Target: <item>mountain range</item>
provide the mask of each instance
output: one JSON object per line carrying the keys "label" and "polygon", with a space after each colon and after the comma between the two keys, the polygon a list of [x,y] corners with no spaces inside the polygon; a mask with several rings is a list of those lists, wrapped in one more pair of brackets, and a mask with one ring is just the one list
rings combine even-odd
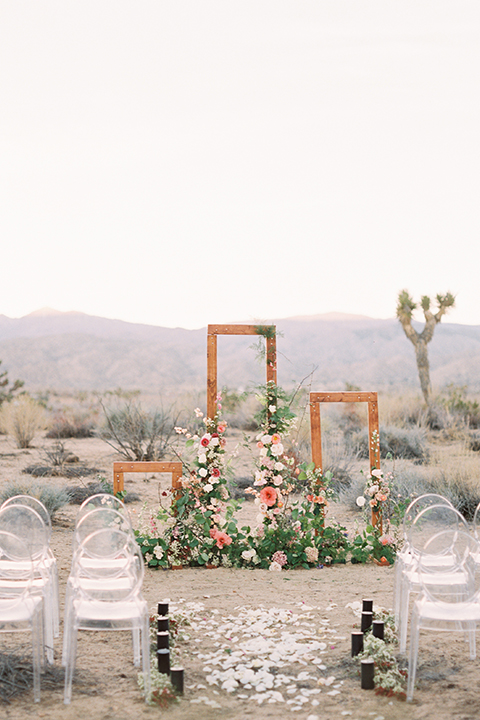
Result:
{"label": "mountain range", "polygon": [[[207,329],[191,330],[139,324],[93,316],[79,312],[61,312],[44,309],[20,318],[9,318],[0,314],[0,345],[1,371],[8,370],[9,380],[22,379],[27,390],[102,391],[118,389],[160,392],[174,389],[203,391],[206,386],[206,349]],[[375,319],[359,315],[331,313],[274,320],[278,334],[278,383],[288,389],[313,372],[312,390],[343,390],[347,383],[365,390],[419,388],[414,350],[396,319]],[[480,326],[440,323],[429,347],[432,385],[438,391],[450,383],[467,387],[472,392],[480,391]],[[252,345],[264,340],[249,336],[220,336],[218,340],[218,383],[238,390],[265,381],[265,369]]]}

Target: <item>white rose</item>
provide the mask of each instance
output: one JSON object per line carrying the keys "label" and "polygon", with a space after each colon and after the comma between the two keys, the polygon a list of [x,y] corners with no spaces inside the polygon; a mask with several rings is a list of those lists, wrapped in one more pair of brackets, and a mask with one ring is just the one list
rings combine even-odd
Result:
{"label": "white rose", "polygon": [[269,569],[271,571],[280,571],[282,570],[282,566],[278,563],[274,561],[270,564]]}
{"label": "white rose", "polygon": [[215,446],[217,446],[219,443],[219,438],[217,437],[213,437],[210,442],[210,445]]}
{"label": "white rose", "polygon": [[276,411],[276,406],[274,405],[270,405],[269,408],[268,407],[270,413],[275,413]]}
{"label": "white rose", "polygon": [[377,478],[382,478],[383,474],[383,471],[380,469],[374,469],[371,471],[371,475]]}
{"label": "white rose", "polygon": [[271,445],[271,454],[275,456],[279,456],[283,454],[284,452],[284,448],[282,443],[276,443]]}
{"label": "white rose", "polygon": [[366,501],[365,497],[361,496],[359,496],[358,498],[357,496],[356,502],[357,506],[362,507],[365,505]]}
{"label": "white rose", "polygon": [[206,464],[207,460],[206,454],[202,452],[202,453],[199,454],[198,458],[198,462],[201,464]]}
{"label": "white rose", "polygon": [[208,473],[206,468],[200,468],[199,471],[199,475],[204,478],[205,477],[206,477]]}
{"label": "white rose", "polygon": [[210,492],[214,489],[212,484],[208,483],[206,485],[205,483],[204,490],[206,492]]}
{"label": "white rose", "polygon": [[261,437],[261,441],[263,444],[267,444],[271,443],[271,439],[272,439],[270,435],[266,434]]}
{"label": "white rose", "polygon": [[284,464],[278,461],[276,462],[275,463],[274,468],[276,471],[280,471],[284,469]]}

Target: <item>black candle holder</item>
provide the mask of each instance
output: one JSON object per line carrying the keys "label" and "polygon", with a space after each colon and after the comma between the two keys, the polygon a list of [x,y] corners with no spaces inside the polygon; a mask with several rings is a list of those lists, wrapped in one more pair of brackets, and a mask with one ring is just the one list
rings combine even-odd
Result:
{"label": "black candle holder", "polygon": [[364,636],[363,632],[354,631],[356,632],[352,632],[351,639],[351,656],[353,657],[357,655],[363,651],[363,642]]}
{"label": "black candle holder", "polygon": [[361,689],[374,689],[374,662],[373,658],[367,658],[362,660],[361,661]]}
{"label": "black candle holder", "polygon": [[157,621],[157,631],[160,632],[168,632],[169,630],[169,618],[165,616],[160,616]]}
{"label": "black candle holder", "polygon": [[157,649],[169,649],[169,633],[167,632],[157,632]]}
{"label": "black candle holder", "polygon": [[362,632],[366,632],[372,626],[373,618],[373,612],[369,611],[363,611],[361,615],[361,630]]}
{"label": "black candle holder", "polygon": [[157,662],[158,672],[163,674],[170,675],[170,653],[169,649],[157,649]]}
{"label": "black candle holder", "polygon": [[363,599],[362,604],[362,611],[367,612],[373,612],[373,600],[371,599]]}
{"label": "black candle holder", "polygon": [[384,640],[384,621],[374,620],[372,623],[372,635],[380,639]]}
{"label": "black candle holder", "polygon": [[173,687],[178,694],[184,694],[184,669],[179,667],[171,668],[170,677],[171,683]]}
{"label": "black candle holder", "polygon": [[157,614],[160,616],[167,616],[169,613],[169,603],[164,601],[163,602],[157,604]]}

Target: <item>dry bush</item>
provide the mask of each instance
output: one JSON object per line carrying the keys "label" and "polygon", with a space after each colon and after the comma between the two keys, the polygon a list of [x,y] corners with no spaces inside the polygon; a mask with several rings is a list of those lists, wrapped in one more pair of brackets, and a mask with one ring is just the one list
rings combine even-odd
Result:
{"label": "dry bush", "polygon": [[0,426],[3,431],[14,437],[17,447],[22,448],[28,448],[34,437],[37,432],[45,427],[46,423],[46,413],[42,406],[27,395],[23,395],[18,398],[8,403],[4,403],[0,410]]}
{"label": "dry bush", "polygon": [[70,502],[70,496],[68,492],[65,488],[43,483],[33,483],[17,481],[13,481],[3,486],[0,496],[0,503],[4,502],[8,499],[20,495],[28,495],[34,497],[39,500],[44,504],[52,519],[57,511]]}
{"label": "dry bush", "polygon": [[56,415],[50,423],[49,429],[46,435],[47,438],[57,439],[74,438],[88,438],[94,436],[95,424],[91,418],[86,413],[72,412],[65,411]]}

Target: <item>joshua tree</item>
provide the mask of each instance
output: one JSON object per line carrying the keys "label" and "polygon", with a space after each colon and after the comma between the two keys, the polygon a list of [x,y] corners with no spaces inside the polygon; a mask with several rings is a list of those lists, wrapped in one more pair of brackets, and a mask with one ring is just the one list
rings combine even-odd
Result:
{"label": "joshua tree", "polygon": [[425,319],[425,325],[422,332],[416,331],[412,325],[412,318],[413,312],[418,306],[413,300],[407,291],[403,290],[399,293],[396,314],[407,337],[414,345],[421,388],[425,401],[429,404],[431,389],[427,344],[432,340],[436,324],[440,322],[442,317],[455,303],[455,298],[450,292],[443,295],[438,294],[436,298],[438,309],[434,315],[430,309],[431,301],[428,296],[422,296],[420,303]]}

